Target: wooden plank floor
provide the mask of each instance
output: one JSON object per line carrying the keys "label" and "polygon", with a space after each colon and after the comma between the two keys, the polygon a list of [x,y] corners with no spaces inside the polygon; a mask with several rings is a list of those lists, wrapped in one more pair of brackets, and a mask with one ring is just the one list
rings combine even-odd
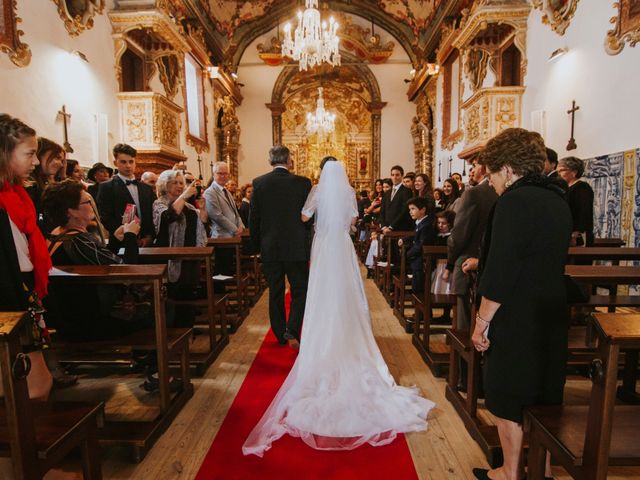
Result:
{"label": "wooden plank floor", "polygon": [[[231,338],[230,344],[202,378],[194,378],[195,393],[178,417],[141,464],[130,464],[125,449],[113,448],[103,451],[103,470],[105,479],[190,479],[194,477],[239,389],[268,329],[268,295],[263,295],[241,327]],[[444,395],[445,379],[434,378],[411,343],[411,337],[403,331],[384,299],[371,280],[366,280],[365,286],[370,305],[375,336],[392,373],[401,385],[417,385],[424,395],[438,404],[430,416],[428,432],[408,434],[407,440],[420,479],[473,479],[472,467],[487,467],[484,457]],[[73,460],[46,476],[46,480],[81,479],[77,460]],[[610,470],[609,479],[640,479],[640,468],[615,468]],[[0,479],[12,479],[9,460],[3,459],[0,463]],[[564,480],[570,478],[562,469],[554,468],[555,479]]]}

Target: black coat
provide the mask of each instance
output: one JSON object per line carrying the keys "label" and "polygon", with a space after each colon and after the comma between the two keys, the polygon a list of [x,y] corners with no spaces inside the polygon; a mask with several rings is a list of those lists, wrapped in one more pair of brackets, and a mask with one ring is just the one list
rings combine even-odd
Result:
{"label": "black coat", "polygon": [[[131,203],[135,203],[130,193],[125,184],[120,177],[116,175],[110,180],[99,184],[98,196],[96,202],[100,215],[103,224],[110,234],[110,248],[113,249],[120,246],[120,242],[112,236],[114,232],[122,223],[122,218],[127,204]],[[153,190],[147,185],[139,181],[137,185],[140,207],[142,211],[139,214],[141,225],[139,237],[143,238],[148,236],[153,237],[155,232],[152,216],[152,208],[155,197]]]}
{"label": "black coat", "polygon": [[571,214],[561,188],[555,187],[558,193],[548,186],[549,180],[540,176],[522,178],[508,189],[497,201],[486,231],[486,242],[483,249],[479,294],[501,304],[491,322],[488,337],[491,344],[485,355],[485,395],[487,408],[496,416],[521,423],[523,408],[529,405],[561,404],[566,371],[568,332],[568,314],[564,272],[571,231]]}
{"label": "black coat", "polygon": [[250,222],[250,232],[253,245],[261,254],[263,262],[296,261],[308,261],[310,253],[309,240],[309,228],[301,221],[301,212],[311,188],[311,181],[307,178],[295,175],[282,168],[276,168],[271,172],[255,179],[253,183],[253,192],[251,201]]}
{"label": "black coat", "polygon": [[23,278],[20,270],[18,258],[9,221],[9,217],[5,209],[0,208],[0,311],[19,311],[28,309],[27,295],[23,287]]}
{"label": "black coat", "polygon": [[593,245],[594,239],[594,228],[593,224],[594,210],[594,193],[590,185],[583,181],[578,181],[568,188],[567,198],[572,216],[574,232],[586,232],[586,245],[589,246]]}
{"label": "black coat", "polygon": [[381,211],[381,222],[382,226],[390,227],[394,230],[398,231],[413,230],[412,220],[409,214],[407,203],[413,196],[413,192],[408,188],[401,184],[392,201],[391,198],[392,189],[383,195]]}

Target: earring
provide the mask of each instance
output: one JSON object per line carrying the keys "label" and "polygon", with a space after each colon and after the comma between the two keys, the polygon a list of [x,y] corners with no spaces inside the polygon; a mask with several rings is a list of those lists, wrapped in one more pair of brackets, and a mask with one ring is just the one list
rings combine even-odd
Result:
{"label": "earring", "polygon": [[510,179],[505,182],[505,187],[508,188],[513,184],[513,181]]}

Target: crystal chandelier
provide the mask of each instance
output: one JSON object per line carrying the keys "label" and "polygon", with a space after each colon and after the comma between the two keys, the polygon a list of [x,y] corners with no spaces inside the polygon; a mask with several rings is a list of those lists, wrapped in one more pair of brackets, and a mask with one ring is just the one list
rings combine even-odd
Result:
{"label": "crystal chandelier", "polygon": [[305,12],[298,12],[298,25],[292,39],[291,32],[291,24],[287,23],[284,28],[284,40],[282,46],[282,54],[300,62],[299,69],[303,71],[325,62],[335,66],[340,65],[339,40],[337,35],[338,23],[331,17],[327,26],[326,21],[321,22],[321,17],[318,8],[318,0],[305,0]]}
{"label": "crystal chandelier", "polygon": [[334,131],[335,127],[335,122],[336,114],[326,111],[324,107],[323,88],[318,87],[319,95],[317,102],[317,105],[315,113],[307,112],[307,131],[311,134],[317,133],[320,138],[324,138],[324,135],[328,134]]}

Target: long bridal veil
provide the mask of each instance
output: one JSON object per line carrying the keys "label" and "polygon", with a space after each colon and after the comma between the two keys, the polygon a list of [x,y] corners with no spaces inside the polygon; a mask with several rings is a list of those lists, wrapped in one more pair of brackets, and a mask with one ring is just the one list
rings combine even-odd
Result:
{"label": "long bridal veil", "polygon": [[341,163],[331,160],[324,165],[318,186],[312,190],[303,211],[306,216],[316,215],[308,289],[299,355],[291,371],[271,404],[244,444],[242,453],[262,456],[272,443],[286,433],[300,438],[313,448],[328,450],[349,450],[366,443],[376,446],[391,443],[398,433],[425,430],[427,413],[435,404],[419,395],[416,387],[408,388],[397,385],[390,373],[373,336],[368,305],[357,260],[349,232],[352,219],[357,216],[355,193]]}

